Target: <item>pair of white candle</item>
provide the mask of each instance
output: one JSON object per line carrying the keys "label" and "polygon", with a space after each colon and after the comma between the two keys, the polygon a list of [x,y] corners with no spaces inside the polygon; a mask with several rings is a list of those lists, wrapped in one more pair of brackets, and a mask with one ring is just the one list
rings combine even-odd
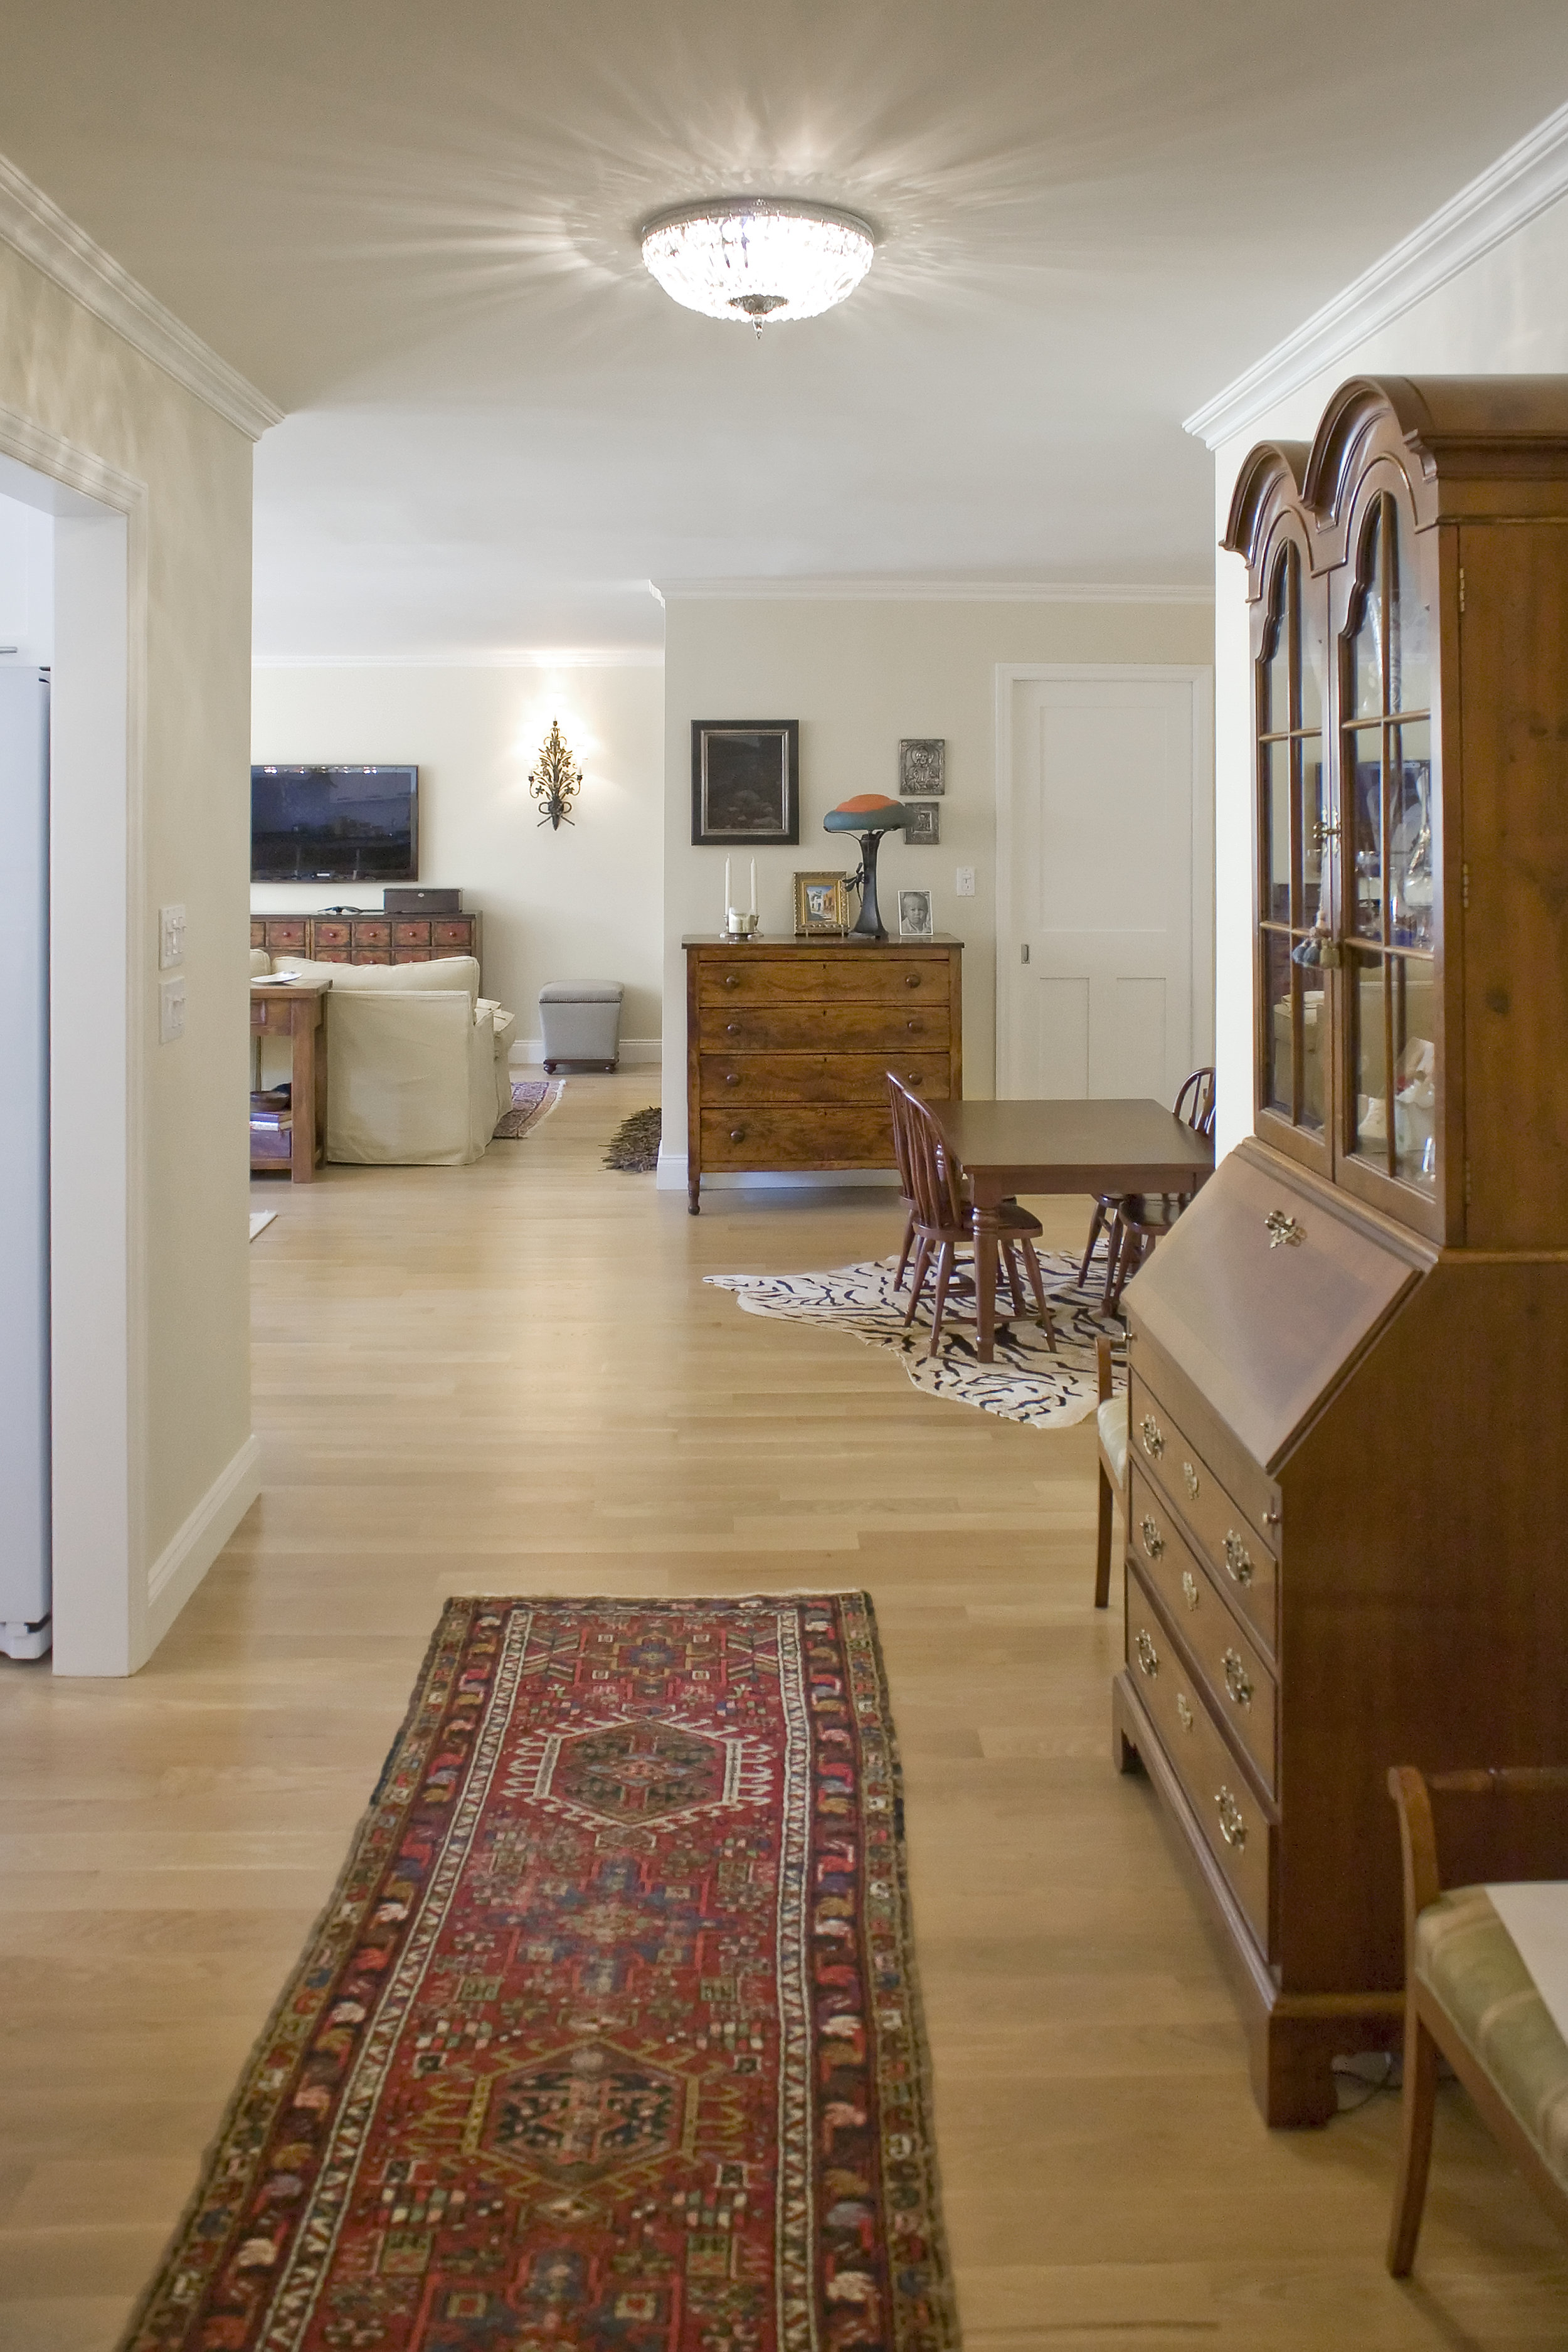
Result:
{"label": "pair of white candle", "polygon": [[[725,884],[724,887],[726,919],[731,911],[739,911],[734,908],[731,894],[731,861],[727,856],[725,868]],[[753,916],[757,913],[756,896],[756,865],[754,857],[751,861],[750,882],[750,913]]]}

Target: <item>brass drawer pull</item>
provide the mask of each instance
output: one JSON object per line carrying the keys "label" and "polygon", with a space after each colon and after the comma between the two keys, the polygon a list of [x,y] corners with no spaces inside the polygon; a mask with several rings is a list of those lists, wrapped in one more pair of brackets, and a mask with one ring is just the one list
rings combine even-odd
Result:
{"label": "brass drawer pull", "polygon": [[1162,1555],[1166,1547],[1165,1540],[1160,1531],[1157,1522],[1150,1516],[1144,1516],[1140,1524],[1140,1535],[1144,1550],[1151,1560],[1155,1560]]}
{"label": "brass drawer pull", "polygon": [[1198,1473],[1190,1462],[1183,1461],[1183,1480],[1190,1499],[1196,1499],[1199,1494],[1201,1482]]}
{"label": "brass drawer pull", "polygon": [[1189,1734],[1194,1730],[1194,1717],[1193,1710],[1184,1695],[1178,1692],[1176,1698],[1176,1711],[1184,1730]]}
{"label": "brass drawer pull", "polygon": [[1238,1853],[1245,1848],[1247,1833],[1246,1822],[1234,1797],[1227,1788],[1222,1785],[1215,1797],[1221,1836],[1227,1846]]}
{"label": "brass drawer pull", "polygon": [[1227,1648],[1222,1655],[1222,1667],[1226,1689],[1233,1703],[1245,1709],[1250,1709],[1253,1694],[1253,1685],[1247,1673],[1243,1660],[1234,1648]]}
{"label": "brass drawer pull", "polygon": [[1184,1570],[1181,1580],[1181,1587],[1187,1609],[1191,1612],[1196,1610],[1200,1603],[1200,1588],[1190,1571]]}
{"label": "brass drawer pull", "polygon": [[1157,1650],[1146,1629],[1139,1629],[1133,1646],[1139,1665],[1145,1677],[1152,1679],[1159,1672],[1159,1658]]}
{"label": "brass drawer pull", "polygon": [[915,988],[921,985],[921,975],[913,973],[907,973],[904,977],[905,987]]}
{"label": "brass drawer pull", "polygon": [[730,1130],[730,1140],[738,1143],[745,1139],[747,1130],[742,1128],[737,1128]]}
{"label": "brass drawer pull", "polygon": [[1157,1460],[1163,1453],[1165,1442],[1163,1433],[1152,1414],[1144,1416],[1140,1424],[1141,1442],[1146,1454],[1150,1458]]}
{"label": "brass drawer pull", "polygon": [[1305,1240],[1304,1231],[1296,1219],[1278,1208],[1267,1213],[1264,1222],[1269,1235],[1270,1251],[1281,1245],[1298,1246]]}
{"label": "brass drawer pull", "polygon": [[1226,1570],[1234,1580],[1244,1586],[1251,1582],[1254,1572],[1254,1563],[1245,1543],[1232,1528],[1226,1533],[1223,1545],[1224,1559]]}

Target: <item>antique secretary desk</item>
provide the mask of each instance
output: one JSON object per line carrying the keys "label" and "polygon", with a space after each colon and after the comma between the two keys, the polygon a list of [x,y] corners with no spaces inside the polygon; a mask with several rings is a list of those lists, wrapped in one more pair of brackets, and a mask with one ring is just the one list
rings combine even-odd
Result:
{"label": "antique secretary desk", "polygon": [[1170,1812],[1217,1919],[1248,2036],[1256,2095],[1270,2123],[1321,2123],[1333,2112],[1332,2057],[1395,2043],[1403,1979],[1398,1840],[1384,1774],[1395,1761],[1437,1769],[1568,1760],[1568,378],[1351,381],[1331,401],[1311,446],[1259,446],[1242,467],[1224,544],[1248,563],[1255,701],[1254,1126],[1127,1291],[1131,1362],[1126,1663],[1112,1689],[1118,1762],[1142,1761]]}

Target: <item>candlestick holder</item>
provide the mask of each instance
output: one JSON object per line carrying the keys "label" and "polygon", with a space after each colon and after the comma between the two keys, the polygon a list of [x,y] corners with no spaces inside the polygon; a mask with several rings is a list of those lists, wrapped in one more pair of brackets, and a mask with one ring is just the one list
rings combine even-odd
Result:
{"label": "candlestick holder", "polygon": [[758,935],[760,919],[756,914],[731,908],[727,913],[727,920],[724,937],[750,939]]}

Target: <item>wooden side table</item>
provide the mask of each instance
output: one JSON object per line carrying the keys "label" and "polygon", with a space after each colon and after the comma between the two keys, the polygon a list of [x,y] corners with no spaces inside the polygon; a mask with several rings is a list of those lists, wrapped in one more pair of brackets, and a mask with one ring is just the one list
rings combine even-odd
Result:
{"label": "wooden side table", "polygon": [[[292,1182],[310,1181],[324,1154],[326,1111],[327,1045],[323,1000],[331,984],[330,979],[282,982],[256,979],[250,988],[250,1023],[253,1034],[288,1035],[290,1045],[290,1146],[287,1163]],[[272,1171],[285,1163],[278,1160],[258,1160],[252,1150],[251,1172]]]}

